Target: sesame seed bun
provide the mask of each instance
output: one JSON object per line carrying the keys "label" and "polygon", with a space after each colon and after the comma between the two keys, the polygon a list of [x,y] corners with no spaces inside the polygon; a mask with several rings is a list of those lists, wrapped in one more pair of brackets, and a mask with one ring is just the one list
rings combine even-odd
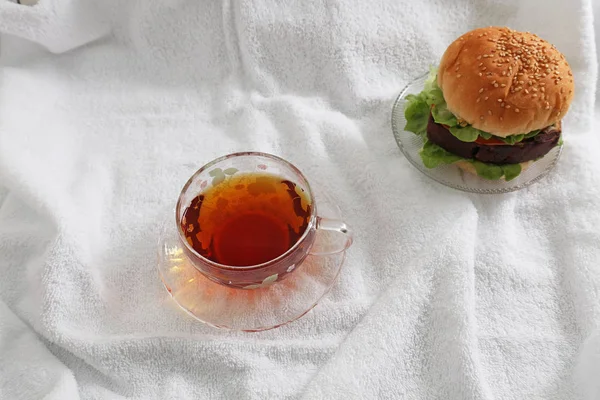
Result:
{"label": "sesame seed bun", "polygon": [[470,31],[461,36],[450,45],[442,57],[438,72],[438,84],[442,90],[449,110],[476,128],[500,137],[505,137],[544,128],[562,119],[569,107],[574,94],[574,83],[571,69],[565,58],[555,47],[534,34],[516,31],[502,27],[488,27]]}
{"label": "sesame seed bun", "polygon": [[[478,175],[475,168],[472,163],[469,162],[464,160],[461,160],[454,163],[457,166],[462,170],[473,175],[478,176]],[[523,172],[527,170],[531,165],[534,161],[533,160],[520,163],[521,168],[521,172]],[[499,179],[505,179],[504,175]]]}

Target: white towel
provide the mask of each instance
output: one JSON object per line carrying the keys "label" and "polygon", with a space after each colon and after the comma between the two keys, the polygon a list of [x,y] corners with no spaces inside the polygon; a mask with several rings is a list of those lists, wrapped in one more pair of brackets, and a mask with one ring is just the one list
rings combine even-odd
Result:
{"label": "white towel", "polygon": [[105,36],[110,32],[110,22],[109,15],[101,2],[96,3],[92,0],[0,0],[0,29],[3,33],[21,37],[40,44],[50,51],[56,53],[65,52]]}
{"label": "white towel", "polygon": [[[0,110],[0,399],[336,399],[412,398],[417,399],[599,399],[600,358],[600,158],[592,120],[597,71],[591,0],[504,1],[464,0],[453,2],[401,0],[325,2],[147,0],[88,2],[45,0],[30,7],[0,0],[1,59]],[[256,334],[223,332],[203,325],[178,310],[160,283],[155,266],[156,238],[165,210],[173,206],[182,185],[194,170],[219,155],[238,150],[258,150],[275,153],[289,160],[334,194],[357,235],[338,283],[326,299],[302,319],[278,329]],[[405,160],[395,144],[390,127],[391,103],[403,86],[438,60],[452,39],[470,29],[494,24],[535,32],[557,46],[571,63],[576,81],[576,97],[565,123],[565,149],[557,169],[546,179],[520,192],[496,196],[478,196],[447,189],[423,176]]]}

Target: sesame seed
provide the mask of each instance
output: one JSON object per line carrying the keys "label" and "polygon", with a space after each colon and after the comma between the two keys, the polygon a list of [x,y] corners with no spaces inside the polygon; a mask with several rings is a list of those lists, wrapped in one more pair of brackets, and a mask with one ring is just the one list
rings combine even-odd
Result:
{"label": "sesame seed", "polygon": [[503,117],[500,117],[500,121],[503,121]]}
{"label": "sesame seed", "polygon": [[500,98],[498,98],[497,101],[501,103],[503,100]]}
{"label": "sesame seed", "polygon": [[481,69],[484,71],[487,69],[485,66]]}
{"label": "sesame seed", "polygon": [[484,115],[480,116],[480,120],[484,120],[484,116],[482,116]]}
{"label": "sesame seed", "polygon": [[506,84],[502,84],[500,85],[502,88],[506,87]]}
{"label": "sesame seed", "polygon": [[479,65],[479,67],[483,66],[483,63],[479,63],[478,67]]}
{"label": "sesame seed", "polygon": [[515,112],[518,113],[521,111],[517,108],[515,108]]}
{"label": "sesame seed", "polygon": [[481,72],[477,74],[480,76],[480,78],[483,74]]}
{"label": "sesame seed", "polygon": [[483,57],[480,55],[475,59],[479,60]]}
{"label": "sesame seed", "polygon": [[463,75],[460,74],[457,74],[456,77],[459,78]]}
{"label": "sesame seed", "polygon": [[487,97],[484,97],[485,102],[486,101],[490,98],[486,96]]}
{"label": "sesame seed", "polygon": [[510,109],[511,106],[507,104],[505,107],[505,108]]}
{"label": "sesame seed", "polygon": [[478,104],[480,102],[481,98],[478,97],[476,101]]}
{"label": "sesame seed", "polygon": [[493,85],[495,88],[499,87],[498,83],[496,83]]}
{"label": "sesame seed", "polygon": [[537,94],[533,94],[534,99],[535,97],[539,97],[538,96]]}
{"label": "sesame seed", "polygon": [[488,115],[492,116],[490,115],[492,115],[492,111],[490,110],[488,110]]}
{"label": "sesame seed", "polygon": [[526,94],[529,94],[529,91],[526,89],[524,90]]}

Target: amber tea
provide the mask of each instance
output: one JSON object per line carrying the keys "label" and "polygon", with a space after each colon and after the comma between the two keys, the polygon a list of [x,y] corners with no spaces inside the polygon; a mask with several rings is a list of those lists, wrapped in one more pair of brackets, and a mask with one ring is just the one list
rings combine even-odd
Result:
{"label": "amber tea", "polygon": [[231,266],[248,266],[260,264],[274,259],[283,254],[292,247],[302,236],[309,224],[311,213],[310,197],[295,183],[275,175],[264,173],[241,173],[229,177],[224,181],[200,194],[193,199],[183,215],[181,226],[187,241],[200,255],[220,264]]}

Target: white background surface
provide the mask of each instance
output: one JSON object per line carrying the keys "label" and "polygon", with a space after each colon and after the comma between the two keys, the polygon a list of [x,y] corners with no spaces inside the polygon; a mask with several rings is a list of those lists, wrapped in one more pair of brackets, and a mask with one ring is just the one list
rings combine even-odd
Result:
{"label": "white background surface", "polygon": [[[0,124],[0,399],[245,399],[290,398],[599,399],[597,372],[600,368],[600,235],[598,146],[593,121],[597,71],[591,1],[459,1],[450,5],[435,1],[317,2],[232,1],[228,2],[146,1],[97,3],[43,0],[33,12],[0,6],[1,45]],[[301,320],[277,330],[255,334],[219,332],[193,321],[174,306],[158,279],[154,266],[157,227],[190,174],[204,163],[220,155],[241,149],[273,152],[289,160],[336,195],[357,235],[339,282],[328,298]],[[448,44],[463,31],[493,23],[533,31],[557,45],[573,66],[578,91],[567,121],[563,158],[551,177],[522,192],[495,197],[470,195],[447,189],[418,174],[403,158],[392,137],[389,120],[392,101],[402,87],[438,59]]]}

